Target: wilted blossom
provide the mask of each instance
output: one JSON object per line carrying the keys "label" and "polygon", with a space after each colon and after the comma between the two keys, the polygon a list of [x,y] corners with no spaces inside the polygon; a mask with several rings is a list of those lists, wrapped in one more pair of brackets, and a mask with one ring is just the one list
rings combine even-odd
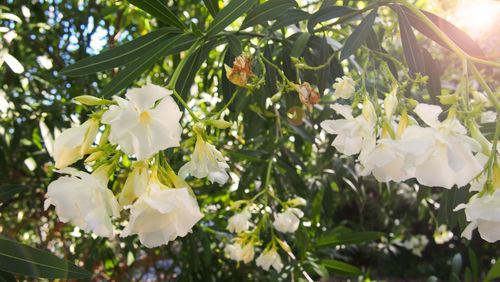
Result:
{"label": "wilted blossom", "polygon": [[226,228],[228,231],[238,233],[246,231],[250,226],[249,218],[250,219],[251,218],[251,214],[248,209],[244,209],[242,212],[234,214],[233,216],[228,219],[228,224]]}
{"label": "wilted blossom", "polygon": [[336,83],[333,84],[333,88],[335,89],[334,96],[338,98],[349,99],[354,92],[355,92],[354,82],[351,77],[344,76],[341,78],[336,78]]}
{"label": "wilted blossom", "polygon": [[130,221],[121,233],[120,237],[126,237],[134,234],[138,234],[141,243],[147,247],[151,248],[166,244],[179,236],[183,238],[203,216],[200,211],[197,201],[190,194],[187,187],[183,188],[171,188],[167,187],[160,182],[153,171],[150,182],[145,192],[135,201],[133,205],[124,207],[131,210]]}
{"label": "wilted blossom", "polygon": [[275,228],[279,231],[284,233],[288,232],[292,233],[296,231],[298,228],[300,223],[300,219],[304,214],[300,209],[294,208],[288,208],[282,213],[278,213],[273,223],[274,228]]}
{"label": "wilted blossom", "polygon": [[208,176],[208,179],[212,182],[216,182],[220,184],[224,184],[228,180],[229,176],[226,171],[229,167],[225,161],[223,155],[212,145],[204,140],[203,137],[202,131],[197,131],[197,134],[195,148],[190,161],[180,168],[179,175],[184,178],[189,174],[197,178],[203,178]]}
{"label": "wilted blossom", "polygon": [[231,68],[225,64],[224,66],[226,71],[226,75],[229,81],[241,87],[249,88],[248,81],[250,77],[254,75],[251,70],[251,66],[249,57],[245,53],[244,55],[236,57],[233,64],[233,68]]}
{"label": "wilted blossom", "polygon": [[[319,125],[328,133],[337,135],[332,144],[338,151],[346,155],[353,155],[361,152],[362,156],[371,151],[375,146],[375,133],[374,129],[376,120],[372,119],[372,114],[369,113],[360,115],[356,117],[352,117],[352,110],[350,106],[335,104],[332,107],[335,111],[344,117],[343,119],[331,120],[325,120]],[[363,107],[363,111],[369,111],[368,107]]]}
{"label": "wilted blossom", "polygon": [[319,95],[318,91],[314,90],[308,82],[305,82],[299,85],[294,85],[295,89],[298,93],[299,94],[299,98],[302,103],[310,108],[313,106],[311,105],[318,103],[320,98],[320,93]]}
{"label": "wilted blossom", "polygon": [[55,139],[53,153],[54,151],[55,167],[61,169],[66,167],[83,158],[83,157],[88,151],[95,139],[99,126],[99,120],[92,118],[79,126],[70,128],[65,130]]}
{"label": "wilted blossom", "polygon": [[66,168],[59,171],[70,176],[62,176],[48,185],[47,198],[44,204],[45,210],[53,204],[60,221],[65,222],[71,222],[83,230],[88,232],[92,231],[99,236],[108,237],[113,237],[113,228],[110,217],[119,217],[119,205],[111,190],[107,188],[108,179],[107,174],[108,167],[101,166],[91,174],[77,170],[73,168]]}
{"label": "wilted blossom", "polygon": [[177,105],[171,96],[172,91],[166,89],[152,84],[149,84],[141,88],[135,88],[128,91],[125,95],[128,99],[124,99],[117,96],[113,98],[119,105],[113,105],[102,115],[102,123],[111,125],[109,140],[113,144],[119,144],[122,151],[129,155],[134,155],[140,160],[149,158],[158,151],[179,145],[180,137],[182,129],[179,123],[179,120],[182,114]]}
{"label": "wilted blossom", "polygon": [[272,248],[268,250],[263,252],[256,260],[256,264],[261,267],[265,270],[268,271],[271,265],[278,273],[282,270],[283,265],[280,257],[275,248]]}

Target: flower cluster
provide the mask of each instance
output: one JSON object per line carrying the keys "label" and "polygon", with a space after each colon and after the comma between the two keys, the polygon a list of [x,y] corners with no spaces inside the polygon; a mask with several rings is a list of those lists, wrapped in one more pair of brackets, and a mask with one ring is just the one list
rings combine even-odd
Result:
{"label": "flower cluster", "polygon": [[[60,220],[64,222],[71,222],[83,230],[105,237],[113,237],[115,232],[111,219],[120,217],[120,209],[128,210],[130,215],[128,223],[120,233],[120,238],[137,234],[141,243],[150,248],[166,244],[179,236],[185,236],[203,216],[190,186],[171,169],[161,150],[180,146],[182,128],[179,122],[182,114],[171,95],[171,91],[155,85],[147,85],[141,88],[132,89],[125,94],[126,98],[114,96],[112,101],[85,96],[79,97],[78,101],[91,105],[103,105],[103,109],[81,125],[66,130],[55,140],[54,149],[55,166],[63,176],[49,184],[45,204],[46,209],[53,205]],[[198,178],[205,178],[223,184],[229,179],[226,171],[228,167],[221,153],[213,146],[205,141],[203,125],[196,125],[197,140],[193,155],[188,163],[179,172],[184,178],[189,174]],[[124,158],[134,159],[125,182],[117,196],[107,187],[109,176],[126,169],[119,161]],[[86,162],[95,161],[92,174],[67,167],[91,153]],[[97,146],[92,147],[101,126],[105,128]]]}
{"label": "flower cluster", "polygon": [[[476,182],[475,178],[485,170],[486,157],[482,153],[491,146],[470,121],[470,138],[468,129],[459,122],[457,109],[454,105],[449,109],[446,118],[440,119],[442,110],[440,106],[421,103],[414,106],[414,102],[397,96],[397,88],[394,88],[383,101],[372,102],[365,94],[362,105],[355,102],[352,106],[335,103],[332,107],[342,118],[322,121],[321,126],[326,132],[337,135],[332,144],[339,152],[348,155],[356,155],[362,169],[360,173],[363,177],[372,174],[379,182],[400,182],[413,178],[423,185],[449,189],[455,186],[459,188],[472,182],[472,190],[482,192],[487,177],[483,174]],[[465,209],[467,220],[471,222],[462,235],[470,239],[473,228],[477,227],[483,239],[492,242],[500,239],[500,221],[494,212],[500,196],[495,186],[491,193],[478,193],[466,204],[459,205],[456,210]],[[349,99],[354,91],[353,81],[346,76],[335,83],[335,97]],[[446,232],[446,238],[437,237],[439,242],[449,240]]]}
{"label": "flower cluster", "polygon": [[278,272],[282,271],[283,265],[280,255],[278,253],[278,246],[286,252],[291,254],[291,249],[287,243],[275,236],[272,228],[283,233],[293,233],[299,228],[300,220],[304,214],[297,206],[302,206],[306,205],[306,201],[302,197],[298,197],[283,203],[280,201],[284,211],[275,215],[274,221],[270,220],[269,215],[265,209],[263,215],[254,225],[252,219],[252,208],[256,214],[258,210],[254,204],[254,200],[246,201],[237,201],[232,207],[237,210],[242,204],[246,205],[240,211],[231,216],[228,221],[227,230],[233,233],[237,233],[237,237],[233,238],[231,244],[227,244],[225,248],[225,252],[230,259],[237,261],[242,261],[247,264],[254,259],[256,247],[262,245],[260,237],[261,232],[267,228],[271,228],[272,239],[256,259],[256,265],[261,267],[267,271],[272,267]]}

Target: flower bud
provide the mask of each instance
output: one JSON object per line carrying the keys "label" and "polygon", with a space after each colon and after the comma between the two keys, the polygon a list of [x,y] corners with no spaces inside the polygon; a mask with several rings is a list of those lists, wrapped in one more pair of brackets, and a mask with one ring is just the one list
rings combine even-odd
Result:
{"label": "flower bud", "polygon": [[368,99],[366,96],[363,102],[363,106],[362,113],[365,119],[372,125],[376,123],[377,119],[377,117],[375,109],[373,105]]}
{"label": "flower bud", "polygon": [[442,95],[438,96],[441,104],[446,105],[453,105],[457,103],[458,101],[458,96],[455,94],[451,95]]}
{"label": "flower bud", "polygon": [[387,120],[391,120],[391,118],[395,111],[398,104],[397,96],[396,95],[397,91],[397,87],[394,87],[392,91],[388,94],[384,100],[384,105],[385,115],[387,119]]}
{"label": "flower bud", "polygon": [[208,120],[207,122],[208,124],[213,126],[219,129],[225,129],[231,126],[233,124],[224,120]]}
{"label": "flower bud", "polygon": [[292,206],[304,206],[308,203],[307,202],[304,198],[300,197],[297,197],[293,199],[288,201],[287,203]]}
{"label": "flower bud", "polygon": [[409,118],[406,109],[403,110],[400,120],[399,121],[399,122],[396,135],[397,139],[401,139],[401,137],[404,132],[408,126],[409,122]]}
{"label": "flower bud", "polygon": [[230,209],[233,210],[237,209],[243,204],[247,202],[246,200],[239,200],[235,202],[231,205]]}
{"label": "flower bud", "polygon": [[278,242],[280,246],[285,252],[289,253],[291,252],[291,248],[290,247],[287,243],[286,241],[283,241],[279,239],[276,239]]}
{"label": "flower bud", "polygon": [[85,162],[91,162],[96,160],[100,158],[104,155],[104,151],[99,151],[95,152],[89,155],[84,161]]}
{"label": "flower bud", "polygon": [[77,101],[85,105],[98,105],[102,104],[102,99],[98,98],[94,96],[86,95],[82,95],[74,98]]}
{"label": "flower bud", "polygon": [[270,100],[273,102],[277,102],[281,99],[282,95],[282,94],[281,90],[280,92],[278,92],[271,97]]}

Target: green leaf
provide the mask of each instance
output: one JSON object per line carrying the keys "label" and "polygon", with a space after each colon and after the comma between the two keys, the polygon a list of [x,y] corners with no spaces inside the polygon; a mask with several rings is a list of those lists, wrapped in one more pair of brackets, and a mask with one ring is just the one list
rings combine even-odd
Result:
{"label": "green leaf", "polygon": [[498,278],[500,277],[500,258],[496,260],[496,262],[491,268],[488,272],[484,281],[485,282],[487,282],[493,279]]}
{"label": "green leaf", "polygon": [[412,29],[409,23],[405,13],[399,11],[398,16],[400,31],[401,41],[402,39],[402,45],[405,57],[410,73],[414,77],[418,73],[425,74],[425,69],[423,57],[419,46]]}
{"label": "green leaf", "polygon": [[271,0],[257,6],[249,12],[247,16],[244,20],[240,29],[244,29],[267,21],[276,19],[283,14],[290,8],[298,6],[296,2],[292,0]]}
{"label": "green leaf", "polygon": [[291,55],[293,57],[300,57],[304,51],[311,36],[311,34],[307,32],[304,32],[300,34],[294,43],[292,48]]}
{"label": "green leaf", "polygon": [[188,48],[196,41],[195,37],[188,35],[176,35],[166,44],[157,46],[134,61],[130,63],[121,71],[118,74],[103,90],[100,94],[103,97],[108,97],[129,86],[138,77],[157,62],[158,58],[164,56],[177,53]]}
{"label": "green leaf", "polygon": [[218,0],[205,0],[202,2],[204,2],[207,9],[212,16],[213,17],[217,16],[216,15],[219,11]]}
{"label": "green leaf", "polygon": [[226,37],[226,38],[228,42],[230,52],[235,56],[240,56],[243,51],[240,40],[235,36],[231,34],[227,34]]}
{"label": "green leaf", "polygon": [[477,257],[475,253],[472,248],[468,248],[469,260],[471,268],[471,273],[473,277],[472,281],[473,280],[479,280],[479,270]]}
{"label": "green leaf", "polygon": [[0,186],[0,204],[9,200],[15,195],[20,192],[21,192],[30,188],[29,186],[14,184],[6,184]]}
{"label": "green leaf", "polygon": [[182,79],[178,80],[175,87],[177,91],[186,102],[187,98],[188,94],[194,81],[194,77],[200,68],[201,64],[205,61],[208,55],[214,44],[213,41],[200,46],[197,50],[191,54],[186,63],[181,71],[180,76]]}
{"label": "green leaf", "polygon": [[317,228],[317,225],[320,221],[323,199],[325,190],[325,186],[322,186],[316,195],[313,202],[312,206],[311,221],[312,229],[314,232]]}
{"label": "green leaf", "polygon": [[251,8],[256,2],[255,0],[233,0],[217,14],[214,19],[209,26],[207,30],[207,36],[213,35],[221,31]]}
{"label": "green leaf", "polygon": [[307,27],[309,32],[312,33],[314,32],[314,27],[319,23],[323,21],[330,20],[336,18],[341,17],[358,10],[345,6],[329,6],[327,7],[323,7],[321,8],[316,12],[310,16]]}
{"label": "green leaf", "polygon": [[[471,37],[448,21],[432,13],[421,10],[421,12],[425,15],[442,31],[459,47],[468,54],[475,57],[484,58],[484,53],[481,48]],[[398,12],[398,10],[406,15],[409,22],[414,28],[432,40],[444,47],[449,49],[448,45],[425,23],[417,16],[411,12],[408,8],[401,6],[391,6],[391,8]]]}
{"label": "green leaf", "polygon": [[17,281],[14,276],[10,273],[4,271],[0,271],[0,282],[15,282]]}
{"label": "green leaf", "polygon": [[373,231],[367,231],[365,232],[340,232],[336,234],[327,235],[320,238],[315,242],[315,247],[327,246],[329,245],[350,244],[356,244],[369,241],[373,241],[379,239],[384,233]]}
{"label": "green leaf", "polygon": [[51,279],[60,278],[74,279],[81,278],[90,278],[92,274],[84,269],[81,268],[46,251],[41,250],[7,239],[6,237],[0,236],[0,270],[8,272],[34,277],[47,278]]}
{"label": "green leaf", "polygon": [[301,21],[308,19],[310,16],[310,14],[304,11],[300,10],[292,9],[288,9],[284,14],[277,18],[275,22],[270,29],[271,32],[290,25],[295,24]]}
{"label": "green leaf", "polygon": [[169,8],[162,1],[158,0],[127,0],[129,2],[145,11],[158,19],[168,25],[175,26],[182,30],[186,29],[185,25],[179,20],[175,14],[171,12]]}
{"label": "green leaf", "polygon": [[361,45],[365,40],[369,34],[372,26],[377,15],[377,8],[375,8],[364,18],[360,24],[352,33],[346,41],[341,52],[340,59],[341,61],[347,58],[355,52]]}
{"label": "green leaf", "polygon": [[439,66],[428,51],[424,49],[421,49],[424,61],[425,75],[428,76],[427,89],[431,98],[431,102],[434,104],[438,104],[439,100],[437,96],[441,95],[441,87],[440,70]]}
{"label": "green leaf", "polygon": [[352,265],[336,260],[321,260],[321,264],[328,268],[333,270],[334,273],[344,275],[362,275],[363,273],[360,269]]}
{"label": "green leaf", "polygon": [[122,45],[101,53],[100,54],[83,59],[61,70],[60,74],[71,76],[81,76],[109,69],[126,64],[149,52],[156,47],[166,44],[177,34],[180,33],[179,30],[171,27],[167,27],[149,33]]}

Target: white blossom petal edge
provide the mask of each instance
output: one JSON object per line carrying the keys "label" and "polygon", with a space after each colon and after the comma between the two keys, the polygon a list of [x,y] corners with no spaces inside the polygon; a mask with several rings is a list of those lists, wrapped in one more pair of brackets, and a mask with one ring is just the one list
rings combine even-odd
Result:
{"label": "white blossom petal edge", "polygon": [[250,225],[249,219],[251,218],[251,213],[247,210],[249,209],[244,209],[241,213],[237,213],[232,216],[228,220],[227,230],[238,233],[243,232],[249,229]]}
{"label": "white blossom petal edge", "polygon": [[256,260],[256,264],[261,267],[265,270],[268,271],[271,265],[279,274],[283,266],[281,259],[279,255],[275,249],[271,249],[267,251],[264,251]]}
{"label": "white blossom petal edge", "polygon": [[109,216],[119,217],[119,205],[111,190],[107,188],[108,177],[107,176],[107,168],[101,167],[91,174],[79,171],[73,168],[66,168],[58,172],[68,174],[71,176],[63,176],[49,184],[47,194],[48,198],[44,204],[45,209],[49,208],[51,204],[55,206],[55,210],[59,218],[63,222],[71,222],[87,232],[92,231],[96,234],[103,237],[113,237],[113,227]]}
{"label": "white blossom petal edge", "polygon": [[173,147],[179,146],[180,137],[182,130],[179,121],[182,114],[177,105],[171,96],[172,91],[166,89],[152,84],[149,84],[141,88],[133,88],[124,95],[129,99],[127,100],[114,95],[113,99],[119,104],[110,106],[109,110],[104,113],[102,117],[102,123],[106,124],[110,124],[111,127],[109,139],[111,143],[120,145],[121,150],[130,155],[134,155],[140,160],[149,158],[158,151]]}
{"label": "white blossom petal edge", "polygon": [[147,191],[140,196],[133,205],[124,208],[130,209],[131,214],[129,223],[124,229],[120,235],[122,237],[138,234],[141,243],[147,247],[151,248],[166,244],[174,239],[178,236],[182,237],[186,235],[192,228],[203,216],[200,211],[197,201],[189,193],[187,188],[169,188],[159,183],[154,182],[149,184]]}
{"label": "white blossom petal edge", "polygon": [[83,158],[92,144],[98,131],[99,125],[99,121],[93,118],[91,118],[81,125],[76,127],[72,127],[63,131],[55,140],[53,149],[55,162],[55,168],[62,169]]}
{"label": "white blossom petal edge", "polygon": [[211,144],[203,140],[202,134],[198,134],[197,136],[195,148],[190,161],[180,168],[179,173],[179,177],[185,178],[189,174],[197,178],[203,178],[208,176],[208,179],[213,183],[214,181],[220,184],[224,184],[228,180],[229,176],[226,171],[229,167],[225,161],[223,155]]}

